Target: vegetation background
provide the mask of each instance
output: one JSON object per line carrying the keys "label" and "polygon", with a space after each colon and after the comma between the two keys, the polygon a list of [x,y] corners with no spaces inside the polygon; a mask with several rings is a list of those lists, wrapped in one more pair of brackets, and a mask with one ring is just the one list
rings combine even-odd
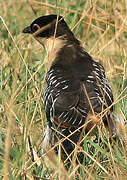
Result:
{"label": "vegetation background", "polygon": [[[13,0],[0,0],[0,179],[37,179],[80,179],[99,180],[103,179],[116,180],[127,180],[127,138],[126,127],[123,122],[127,117],[127,0],[55,0],[23,0],[19,1]],[[106,70],[106,74],[110,81],[113,89],[115,102],[115,113],[119,119],[120,123],[117,128],[121,137],[125,137],[123,143],[119,137],[115,142],[110,143],[107,135],[106,137],[100,129],[98,139],[103,139],[103,143],[94,141],[94,136],[90,137],[86,136],[84,139],[84,152],[86,157],[82,166],[82,171],[77,172],[77,167],[73,167],[68,173],[63,167],[60,158],[53,154],[43,155],[43,158],[39,158],[38,152],[40,152],[44,129],[46,121],[43,105],[42,97],[44,86],[43,80],[45,71],[43,61],[46,53],[40,45],[30,36],[22,34],[23,28],[31,23],[35,18],[47,14],[60,14],[63,16],[74,33],[81,41],[85,49],[98,61],[102,63]]]}

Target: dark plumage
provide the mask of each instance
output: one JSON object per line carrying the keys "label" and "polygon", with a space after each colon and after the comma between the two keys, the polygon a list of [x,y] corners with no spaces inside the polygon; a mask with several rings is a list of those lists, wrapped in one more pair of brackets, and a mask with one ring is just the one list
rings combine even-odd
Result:
{"label": "dark plumage", "polygon": [[[94,61],[92,57],[84,50],[80,43],[76,38],[69,28],[64,20],[61,16],[53,15],[39,17],[39,18],[32,22],[32,24],[24,29],[23,32],[33,34],[36,39],[46,48],[49,59],[47,60],[51,62],[46,75],[45,84],[46,84],[44,96],[44,101],[45,109],[48,125],[45,133],[45,137],[43,143],[43,149],[46,149],[47,142],[51,140],[53,133],[55,137],[54,144],[60,139],[69,135],[69,138],[73,141],[71,142],[66,139],[62,144],[64,150],[69,154],[74,150],[75,146],[72,142],[76,143],[78,142],[83,128],[79,128],[84,125],[86,121],[90,119],[91,116],[95,116],[99,119],[103,115],[103,120],[105,124],[108,124],[110,130],[113,131],[113,123],[111,117],[111,113],[113,110],[112,104],[113,102],[113,96],[111,88],[109,83],[105,75],[105,71],[103,67],[100,63]],[[87,132],[92,126],[95,122],[91,122],[85,127],[84,131]],[[49,47],[52,45],[51,41],[55,41],[53,47]],[[51,128],[57,129],[60,133],[56,132]],[[76,129],[77,131],[71,135]],[[106,108],[108,108],[106,112]]]}

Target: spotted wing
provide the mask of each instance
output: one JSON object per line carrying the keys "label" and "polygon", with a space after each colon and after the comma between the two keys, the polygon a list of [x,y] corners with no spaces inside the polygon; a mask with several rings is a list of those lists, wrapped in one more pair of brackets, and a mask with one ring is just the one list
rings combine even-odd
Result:
{"label": "spotted wing", "polygon": [[46,114],[48,121],[56,124],[62,127],[78,126],[82,124],[85,120],[85,117],[87,113],[86,111],[87,107],[87,103],[81,111],[77,110],[79,109],[77,108],[81,97],[80,97],[82,93],[82,85],[80,81],[81,80],[77,78],[70,73],[67,74],[65,71],[59,68],[54,68],[56,69],[51,69],[48,73],[46,79],[46,89],[44,97],[45,108]]}
{"label": "spotted wing", "polygon": [[84,124],[84,123],[89,112],[92,112],[92,110],[97,113],[101,112],[113,103],[113,97],[111,88],[109,83],[105,76],[105,72],[103,67],[100,64],[93,61],[92,66],[92,72],[91,70],[87,77],[85,73],[80,76],[73,76],[74,72],[72,73],[67,73],[63,69],[59,68],[52,68],[48,73],[46,79],[46,89],[44,97],[45,107],[46,114],[48,121],[56,124],[60,126],[65,128],[68,127],[73,127],[71,126],[78,127]]}

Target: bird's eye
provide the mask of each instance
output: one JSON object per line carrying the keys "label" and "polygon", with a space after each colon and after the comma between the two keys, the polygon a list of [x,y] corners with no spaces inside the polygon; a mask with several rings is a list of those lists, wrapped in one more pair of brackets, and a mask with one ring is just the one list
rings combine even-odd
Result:
{"label": "bird's eye", "polygon": [[32,28],[34,32],[38,30],[39,28],[40,30],[40,26],[37,24],[33,24]]}

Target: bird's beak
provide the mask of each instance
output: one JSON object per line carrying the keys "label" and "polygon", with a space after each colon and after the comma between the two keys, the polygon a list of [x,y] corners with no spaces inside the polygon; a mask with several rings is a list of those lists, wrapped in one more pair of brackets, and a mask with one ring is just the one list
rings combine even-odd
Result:
{"label": "bird's beak", "polygon": [[30,26],[26,26],[28,27],[24,28],[22,32],[25,33],[32,34],[31,27]]}

